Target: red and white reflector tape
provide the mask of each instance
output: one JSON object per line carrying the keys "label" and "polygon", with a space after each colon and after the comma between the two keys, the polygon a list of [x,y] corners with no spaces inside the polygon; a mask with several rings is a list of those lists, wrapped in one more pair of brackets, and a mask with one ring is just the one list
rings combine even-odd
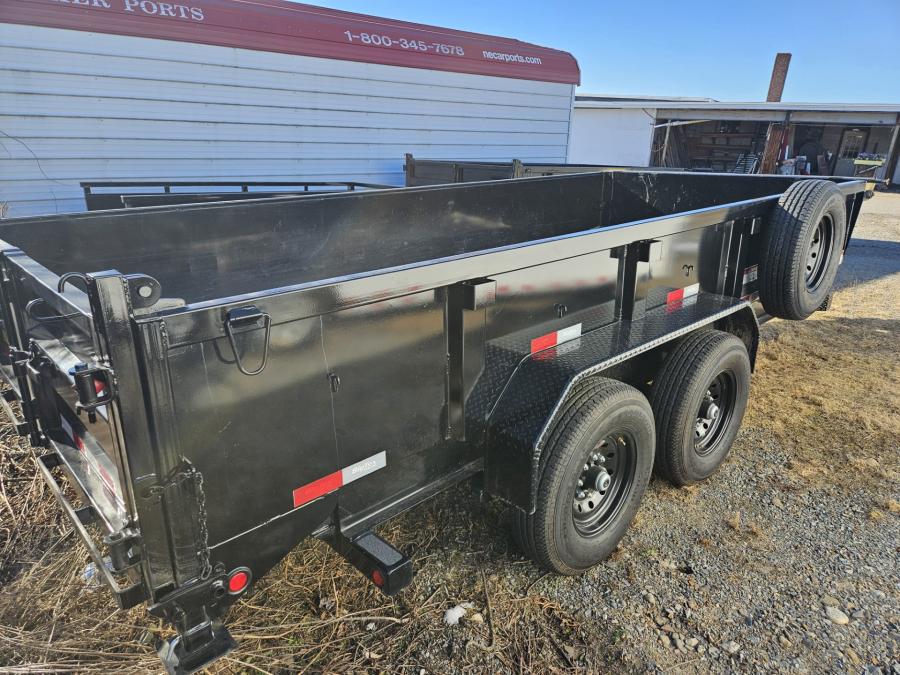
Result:
{"label": "red and white reflector tape", "polygon": [[378,470],[386,467],[386,452],[382,451],[370,457],[327,475],[303,486],[296,488],[293,492],[293,502],[294,508],[300,507],[335,491],[343,486]]}
{"label": "red and white reflector tape", "polygon": [[699,283],[669,292],[666,298],[666,304],[674,303],[695,296],[699,293],[700,285]]}
{"label": "red and white reflector tape", "polygon": [[574,325],[542,336],[534,339],[531,342],[530,350],[531,354],[553,347],[565,342],[581,336],[582,332],[582,324],[579,323]]}

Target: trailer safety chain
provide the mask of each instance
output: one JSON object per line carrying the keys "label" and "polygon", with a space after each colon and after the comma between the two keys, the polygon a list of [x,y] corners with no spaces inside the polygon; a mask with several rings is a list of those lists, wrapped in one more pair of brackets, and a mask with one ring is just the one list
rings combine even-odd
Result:
{"label": "trailer safety chain", "polygon": [[200,565],[200,572],[197,577],[204,582],[211,576],[213,568],[210,562],[210,556],[208,544],[207,511],[205,493],[203,489],[203,476],[188,459],[183,457],[180,470],[164,483],[148,487],[148,494],[163,497],[167,486],[174,485],[179,483],[184,484],[188,480],[192,481],[194,489],[194,496],[197,506],[198,525],[199,533],[194,540],[197,550],[197,555]]}
{"label": "trailer safety chain", "polygon": [[205,493],[203,489],[203,474],[191,466],[197,495],[200,536],[198,543],[198,557],[201,565],[200,578],[203,581],[207,580],[210,576],[213,570],[210,560],[210,554],[208,544],[207,514]]}

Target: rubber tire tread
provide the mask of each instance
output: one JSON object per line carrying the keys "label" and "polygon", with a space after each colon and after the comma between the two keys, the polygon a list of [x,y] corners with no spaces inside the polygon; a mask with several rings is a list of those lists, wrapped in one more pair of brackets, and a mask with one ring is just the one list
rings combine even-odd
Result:
{"label": "rubber tire tread", "polygon": [[[797,275],[801,274],[806,251],[798,245],[808,231],[812,212],[819,207],[820,203],[841,192],[835,184],[828,180],[810,179],[800,181],[790,186],[781,197],[767,228],[759,264],[759,281],[760,299],[767,313],[775,317],[796,320],[803,319],[810,315],[798,309],[794,291]],[[846,213],[842,227],[835,223],[832,256],[839,256],[844,244],[843,240],[846,234]],[[825,293],[830,292],[833,277]],[[829,266],[835,267],[833,262],[829,261]]]}
{"label": "rubber tire tread", "polygon": [[[596,394],[601,391],[610,380],[603,378],[589,377],[576,384],[567,397],[566,407],[555,423],[544,445],[545,448],[553,448],[563,431],[582,407],[586,403]],[[529,515],[517,507],[514,511],[512,526],[513,537],[520,549],[532,560],[537,560],[537,552],[533,534],[533,529],[529,524]],[[544,459],[539,468],[541,476],[546,465],[546,458],[549,453],[543,452]]]}
{"label": "rubber tire tread", "polygon": [[672,417],[678,413],[677,409],[683,402],[682,391],[691,389],[700,371],[696,364],[729,343],[736,343],[746,350],[744,343],[733,334],[709,328],[695,331],[682,340],[666,361],[654,380],[650,395],[650,401],[656,425],[657,449],[654,460],[654,472],[678,487],[697,482],[687,478],[680,453],[668,453],[665,449],[674,445],[680,447],[683,437],[674,438],[676,430],[671,423]]}
{"label": "rubber tire tread", "polygon": [[819,181],[813,180],[799,182],[790,187],[779,200],[777,210],[770,224],[759,267],[760,271],[759,277],[760,297],[766,310],[770,315],[783,318],[786,312],[782,282],[779,278],[788,262],[789,254],[787,243],[790,238],[798,234],[797,214]]}
{"label": "rubber tire tread", "polygon": [[[631,392],[646,400],[639,390],[624,383],[606,378],[593,377],[588,379],[568,397],[565,410],[555,424],[544,446],[544,456],[549,456],[565,434],[576,436],[581,432],[581,425],[591,421],[594,411],[613,396],[620,393]],[[541,502],[552,501],[555,495],[538,494],[538,507],[534,515],[530,515],[519,509],[515,509],[513,528],[514,538],[529,558],[543,568],[563,574],[579,574],[585,570],[569,568],[552,555],[546,542],[536,537],[535,524],[536,516],[543,511]],[[547,465],[546,460],[541,467],[540,485],[543,480]]]}

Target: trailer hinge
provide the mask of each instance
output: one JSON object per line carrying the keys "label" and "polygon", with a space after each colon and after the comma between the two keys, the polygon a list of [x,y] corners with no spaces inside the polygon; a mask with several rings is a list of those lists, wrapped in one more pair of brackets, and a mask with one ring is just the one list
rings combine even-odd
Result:
{"label": "trailer hinge", "polygon": [[129,528],[123,528],[105,537],[104,542],[107,546],[113,570],[117,572],[121,572],[139,563],[141,559],[140,548],[140,535],[136,530]]}
{"label": "trailer hinge", "polygon": [[[12,416],[17,433],[23,436],[28,435],[32,446],[37,447],[45,447],[46,439],[38,424],[37,401],[33,398],[28,371],[29,364],[37,358],[32,344],[29,349],[28,351],[10,347],[9,356],[13,372],[19,391],[19,398],[22,414],[22,419]],[[8,411],[12,413],[11,406]]]}

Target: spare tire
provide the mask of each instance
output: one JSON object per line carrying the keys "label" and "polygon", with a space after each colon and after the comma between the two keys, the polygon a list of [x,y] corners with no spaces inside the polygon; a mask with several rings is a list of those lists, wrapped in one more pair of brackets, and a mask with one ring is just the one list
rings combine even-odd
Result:
{"label": "spare tire", "polygon": [[844,198],[838,186],[829,180],[811,179],[798,181],[789,187],[781,197],[768,220],[759,263],[759,283],[760,299],[767,313],[775,317],[797,320],[807,318],[824,302],[832,287],[843,251],[846,234],[846,208]]}

